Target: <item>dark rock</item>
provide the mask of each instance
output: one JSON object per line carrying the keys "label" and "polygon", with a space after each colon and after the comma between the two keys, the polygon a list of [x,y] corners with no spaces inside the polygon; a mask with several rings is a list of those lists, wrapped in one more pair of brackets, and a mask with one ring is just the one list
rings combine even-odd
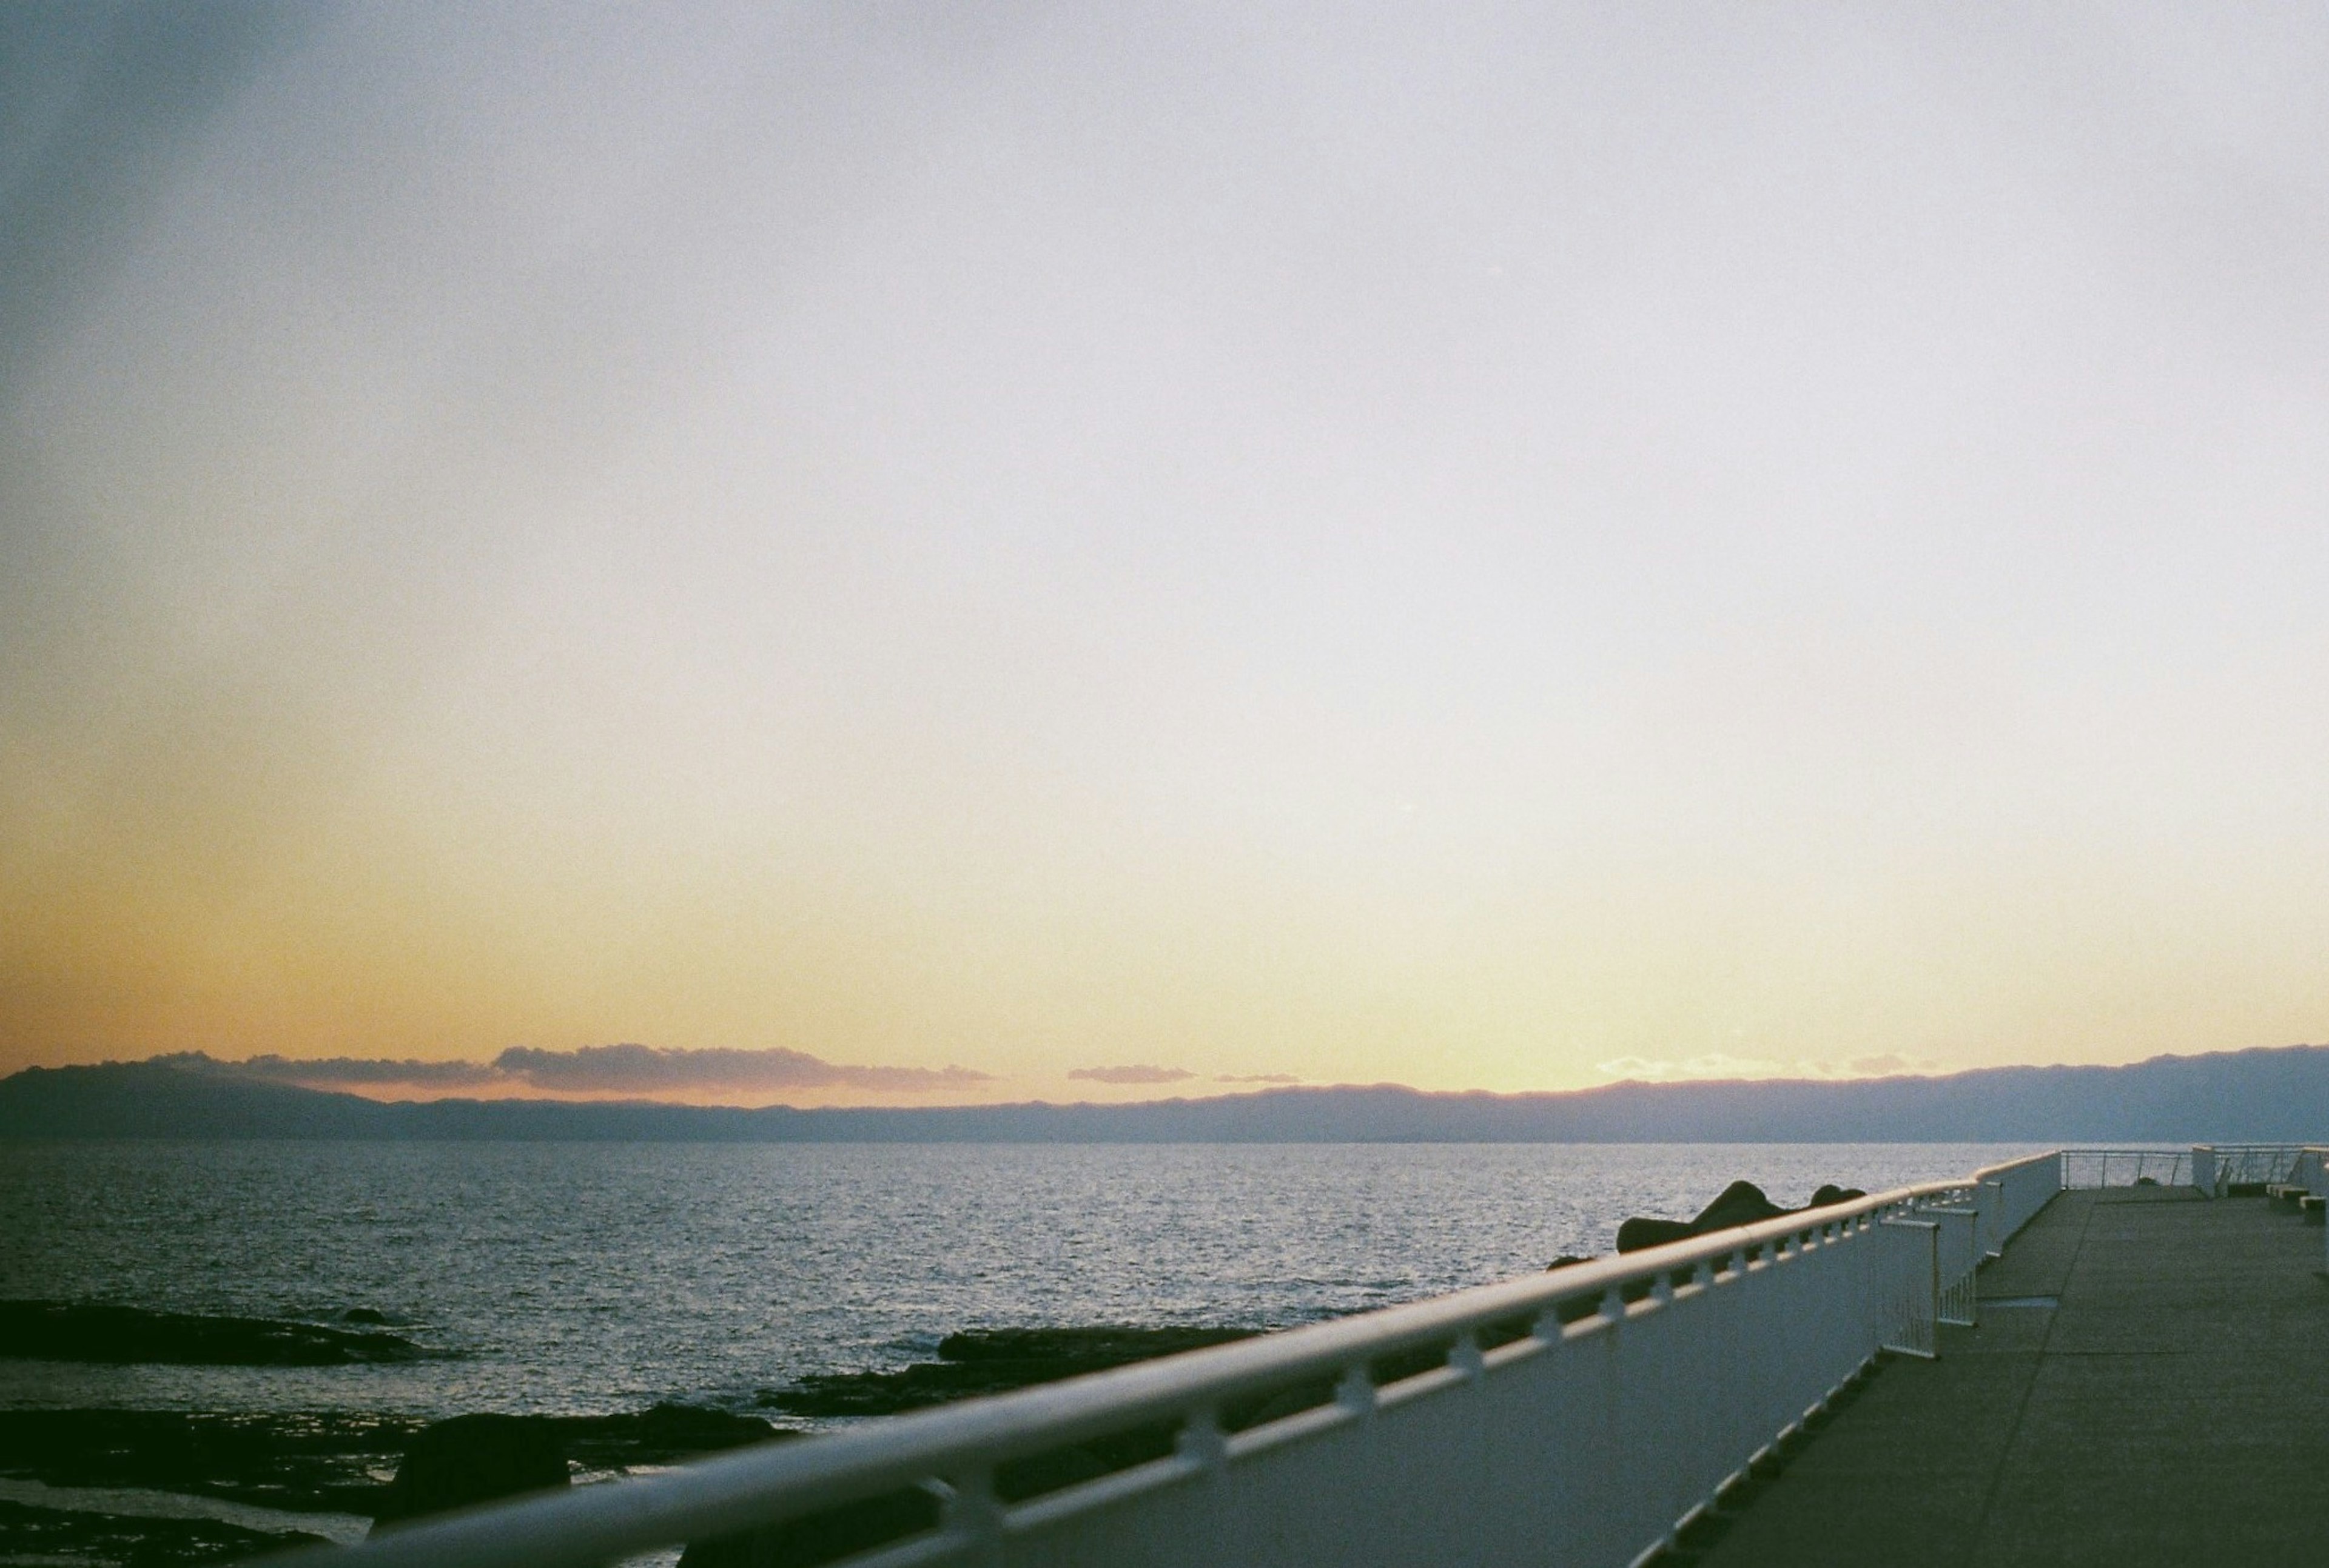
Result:
{"label": "dark rock", "polygon": [[[1616,1241],[1618,1252],[1624,1253],[1806,1211],[1787,1209],[1773,1203],[1759,1187],[1742,1179],[1731,1183],[1693,1219],[1686,1222],[1639,1216],[1628,1218],[1620,1225]],[[1808,1207],[1821,1207],[1866,1196],[1857,1189],[1824,1185],[1815,1192]]]}
{"label": "dark rock", "polygon": [[[391,1473],[427,1423],[414,1418],[352,1413],[221,1413],[71,1409],[0,1411],[0,1473],[56,1486],[152,1488],[283,1509],[377,1515],[385,1506],[380,1475]],[[786,1436],[763,1419],[693,1406],[661,1404],[648,1410],[597,1416],[542,1418],[566,1456],[594,1470],[660,1463]]]}
{"label": "dark rock", "polygon": [[916,1364],[897,1371],[812,1376],[787,1389],[761,1392],[759,1404],[802,1416],[859,1416],[891,1413],[972,1396],[995,1394],[1250,1337],[1250,1329],[1097,1327],[1072,1329],[1014,1329],[970,1330],[948,1336],[938,1345],[938,1362]]}
{"label": "dark rock", "polygon": [[1791,1211],[1773,1203],[1759,1186],[1742,1179],[1732,1182],[1691,1222],[1698,1235],[1776,1218]]}
{"label": "dark rock", "polygon": [[591,1469],[609,1469],[633,1465],[667,1463],[691,1456],[719,1451],[799,1434],[780,1431],[765,1420],[699,1406],[664,1403],[641,1412],[597,1416],[547,1418],[568,1457]]}
{"label": "dark rock", "polygon": [[1546,1272],[1553,1272],[1594,1261],[1589,1257],[1565,1253],[1557,1257],[1546,1266]]}
{"label": "dark rock", "polygon": [[374,1531],[395,1524],[532,1492],[568,1487],[570,1477],[564,1445],[555,1422],[541,1417],[473,1413],[432,1423],[415,1435],[374,1516]]}
{"label": "dark rock", "polygon": [[341,1315],[341,1319],[345,1322],[366,1325],[383,1326],[391,1322],[387,1315],[375,1309],[361,1307],[347,1309]]}
{"label": "dark rock", "polygon": [[222,1563],[290,1547],[325,1545],[325,1538],[299,1531],[264,1531],[210,1519],[119,1516],[79,1510],[62,1510],[0,1500],[0,1562],[19,1563],[89,1564],[90,1568],[181,1568],[184,1565]]}
{"label": "dark rock", "polygon": [[388,1472],[422,1422],[412,1418],[358,1413],[225,1414],[152,1411],[0,1410],[0,1472],[55,1486],[152,1488],[291,1510],[372,1514],[382,1488],[373,1474]]}
{"label": "dark rock", "polygon": [[1617,1233],[1616,1244],[1619,1253],[1637,1252],[1673,1242],[1689,1239],[1700,1234],[1693,1222],[1635,1216],[1622,1222]]}
{"label": "dark rock", "polygon": [[323,1366],[413,1360],[424,1354],[421,1347],[397,1335],[332,1329],[312,1324],[271,1319],[147,1311],[137,1308],[35,1300],[0,1300],[0,1357],[110,1365],[156,1364],[207,1366]]}
{"label": "dark rock", "polygon": [[[811,1376],[789,1389],[763,1392],[759,1404],[798,1414],[848,1417],[885,1414],[974,1396],[1004,1392],[1251,1337],[1257,1331],[1239,1329],[1104,1327],[977,1329],[948,1335],[938,1346],[938,1360],[890,1372]],[[806,1568],[936,1527],[938,1504],[929,1494],[910,1488],[748,1534],[690,1544],[680,1568]],[[1024,1500],[1169,1455],[1174,1450],[1176,1424],[1154,1422],[1008,1461],[995,1469],[995,1490],[1006,1503]],[[1240,1401],[1222,1413],[1223,1424],[1233,1431],[1326,1402],[1334,1393],[1331,1380]]]}

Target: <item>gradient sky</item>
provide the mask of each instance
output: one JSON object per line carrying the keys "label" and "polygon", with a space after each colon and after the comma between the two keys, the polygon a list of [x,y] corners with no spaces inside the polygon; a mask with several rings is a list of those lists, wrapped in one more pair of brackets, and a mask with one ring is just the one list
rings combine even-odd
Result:
{"label": "gradient sky", "polygon": [[0,1069],[168,1052],[542,1064],[590,1047],[798,1054],[834,1068],[786,1099],[1052,1098],[1189,1093],[1252,1075],[1513,1090],[1661,1074],[2119,1059],[2329,1037],[2329,10],[2298,5],[10,5],[0,39]]}

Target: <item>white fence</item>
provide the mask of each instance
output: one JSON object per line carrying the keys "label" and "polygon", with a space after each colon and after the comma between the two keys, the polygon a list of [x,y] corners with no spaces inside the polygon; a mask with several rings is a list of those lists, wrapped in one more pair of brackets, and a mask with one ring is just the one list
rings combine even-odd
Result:
{"label": "white fence", "polygon": [[2195,1146],[2192,1151],[2192,1184],[2211,1196],[2223,1197],[2233,1188],[2284,1184],[2307,1187],[2316,1194],[2329,1195],[2329,1177],[2324,1177],[2324,1161],[2329,1149],[2298,1144],[2220,1144]]}
{"label": "white fence", "polygon": [[[1973,1174],[1409,1305],[711,1460],[672,1473],[486,1508],[305,1557],[317,1568],[580,1568],[681,1543],[731,1537],[889,1494],[934,1499],[929,1527],[846,1559],[858,1568],[959,1564],[987,1568],[1284,1568],[1314,1564],[1527,1564],[1622,1568],[1651,1554],[1886,1348],[1933,1355],[1938,1321],[1971,1321],[1974,1272],[2061,1188],[2063,1160],[2051,1153]],[[1093,1454],[1135,1460],[1094,1477]],[[1046,1491],[1044,1474],[1092,1477]]]}
{"label": "white fence", "polygon": [[2061,1151],[2063,1187],[2068,1190],[2154,1185],[2164,1187],[2188,1187],[2199,1185],[2193,1173],[2206,1155],[2202,1149],[2183,1150],[2162,1149],[2069,1149]]}

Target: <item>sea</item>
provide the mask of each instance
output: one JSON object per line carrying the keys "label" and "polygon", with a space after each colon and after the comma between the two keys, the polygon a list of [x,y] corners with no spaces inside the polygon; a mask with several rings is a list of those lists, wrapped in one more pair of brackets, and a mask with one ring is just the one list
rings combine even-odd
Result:
{"label": "sea", "polygon": [[1127,1324],[1288,1328],[1540,1271],[1556,1255],[1607,1253],[1628,1215],[1687,1217],[1740,1177],[1794,1206],[1825,1181],[1872,1190],[1957,1175],[2030,1150],[1992,1144],[1060,1145],[58,1141],[0,1143],[0,1296],[326,1322],[366,1308],[438,1355],[411,1362],[298,1368],[79,1366],[0,1359],[0,1406],[222,1411],[361,1410],[431,1417],[480,1411],[597,1415],[671,1400],[750,1412],[759,1394],[810,1375],[886,1370],[932,1358],[940,1338],[959,1329]]}

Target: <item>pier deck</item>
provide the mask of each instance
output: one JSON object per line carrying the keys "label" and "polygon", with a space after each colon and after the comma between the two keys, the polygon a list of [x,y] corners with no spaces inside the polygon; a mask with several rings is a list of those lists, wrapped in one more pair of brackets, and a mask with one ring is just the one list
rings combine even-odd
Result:
{"label": "pier deck", "polygon": [[2063,1192],[1979,1276],[1978,1328],[1941,1329],[1939,1360],[1891,1359],[1767,1480],[1753,1481],[1675,1556],[1708,1568],[1867,1563],[1950,1565],[2329,1563],[2329,1292],[2322,1233],[2263,1198],[2206,1199],[2183,1188]]}

